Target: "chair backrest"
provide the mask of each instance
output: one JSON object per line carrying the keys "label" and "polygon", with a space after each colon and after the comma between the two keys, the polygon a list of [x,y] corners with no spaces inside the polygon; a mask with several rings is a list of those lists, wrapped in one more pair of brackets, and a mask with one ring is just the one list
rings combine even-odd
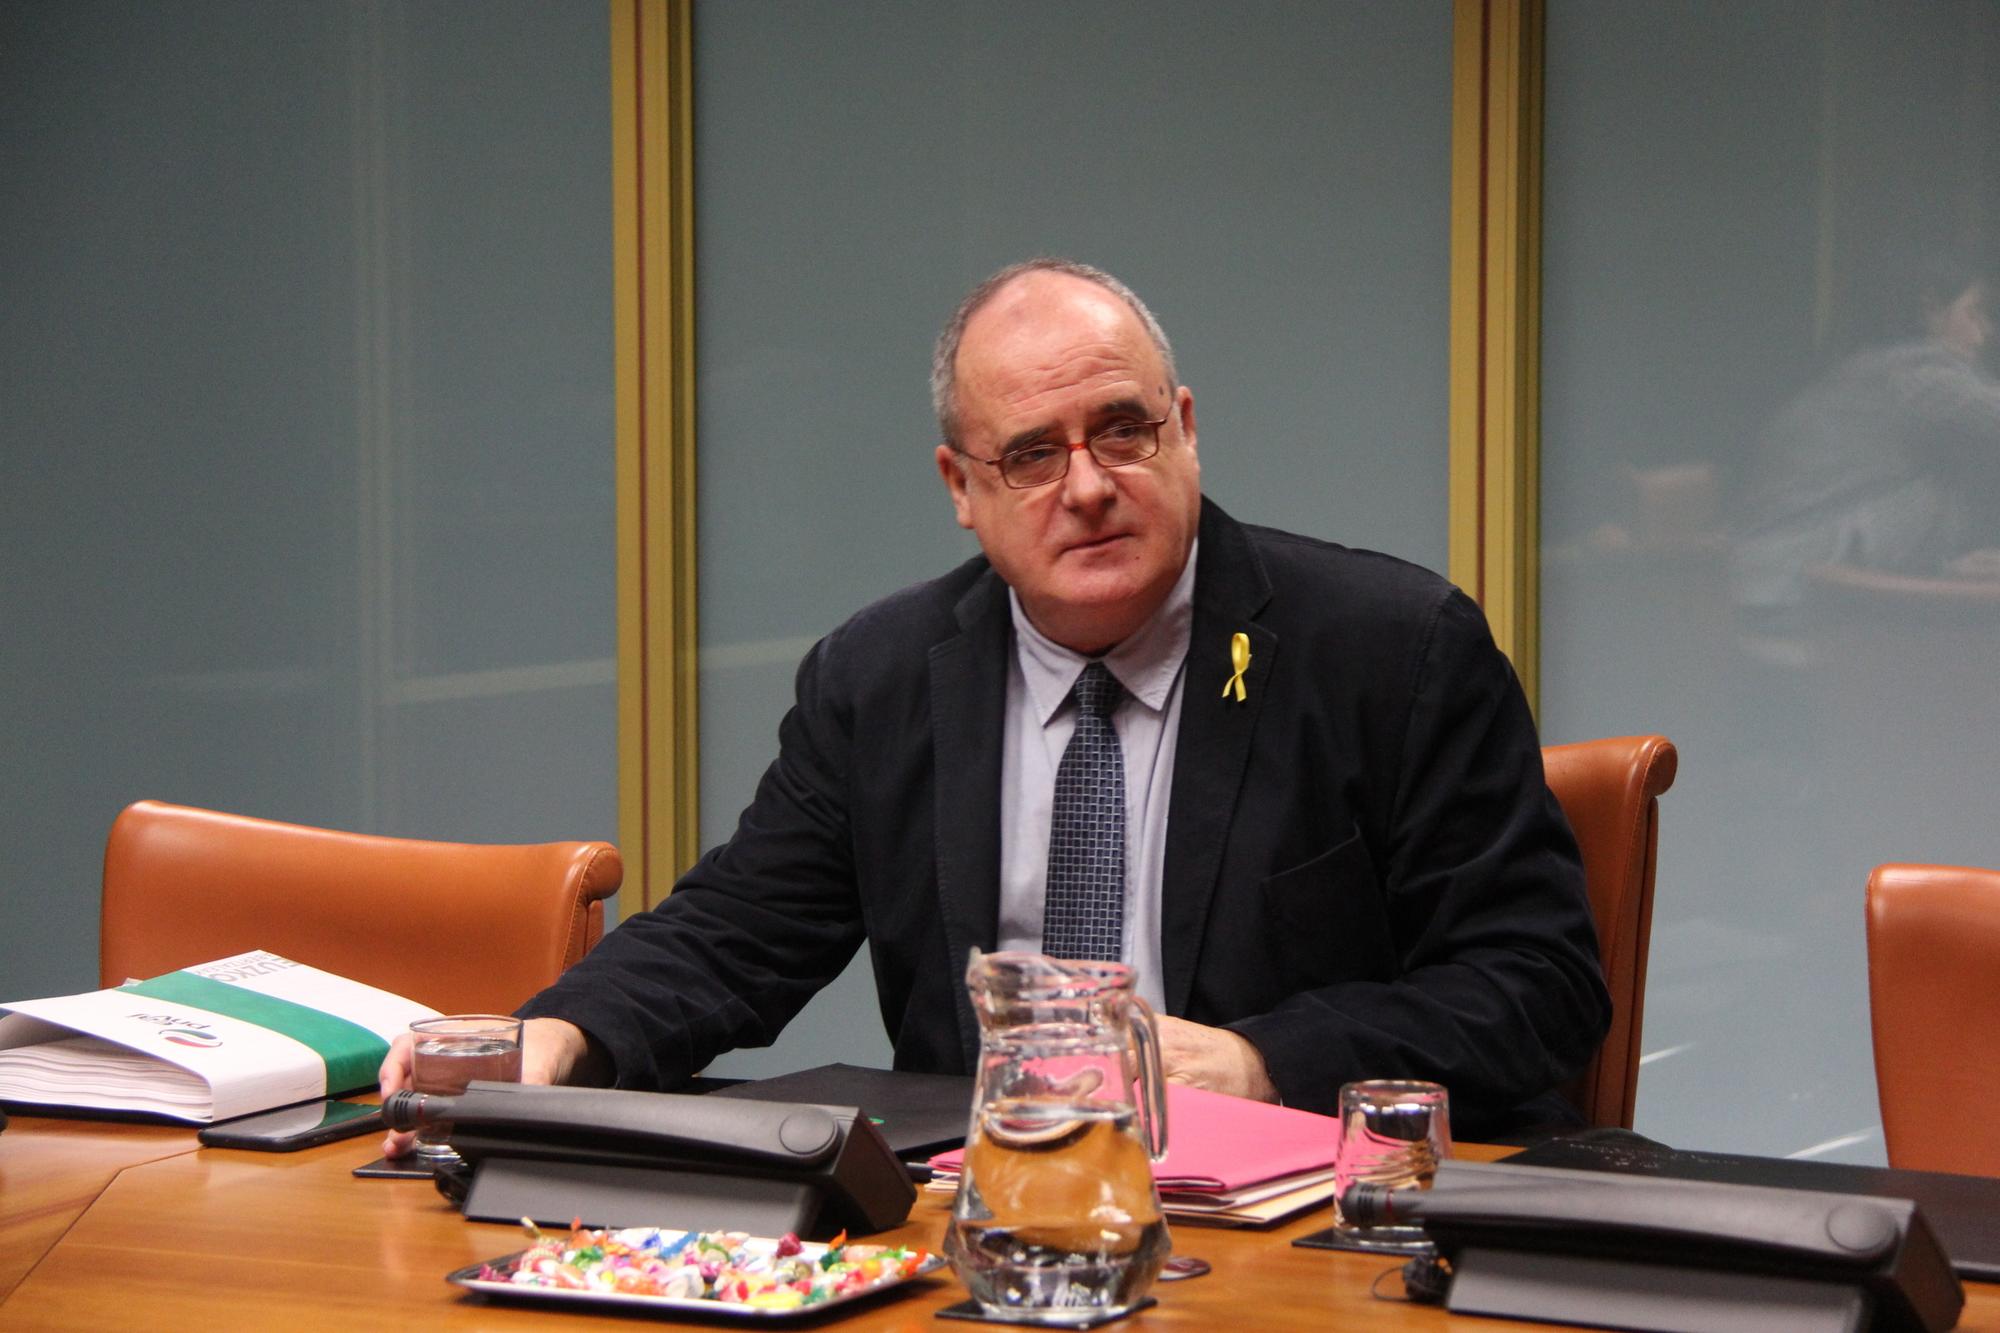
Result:
{"label": "chair backrest", "polygon": [[615,847],[601,841],[499,846],[430,842],[340,832],[143,800],[125,809],[115,821],[107,842],[100,922],[100,981],[106,987],[257,948],[392,991],[445,1012],[510,1012],[584,955],[603,933],[603,902],[622,882],[622,861]]}
{"label": "chair backrest", "polygon": [[1601,739],[1544,748],[1546,778],[1573,828],[1582,856],[1588,897],[1596,927],[1605,981],[1612,1003],[1612,1023],[1602,1046],[1579,1076],[1561,1089],[1593,1126],[1631,1128],[1634,1115],[1658,842],[1658,797],[1672,786],[1677,770],[1677,750],[1664,736],[1653,735]]}
{"label": "chair backrest", "polygon": [[1873,871],[1866,888],[1867,940],[1872,1039],[1882,1121],[1890,1165],[1901,1168],[2000,1176],[2000,983],[2000,871],[1938,865],[1884,864]]}

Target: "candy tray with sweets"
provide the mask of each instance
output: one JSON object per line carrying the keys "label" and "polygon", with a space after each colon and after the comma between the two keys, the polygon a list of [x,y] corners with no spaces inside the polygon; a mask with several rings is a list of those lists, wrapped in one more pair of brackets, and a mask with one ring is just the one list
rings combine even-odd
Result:
{"label": "candy tray with sweets", "polygon": [[825,1243],[803,1242],[792,1236],[761,1238],[737,1232],[691,1231],[652,1227],[595,1230],[577,1226],[565,1231],[545,1231],[524,1220],[531,1244],[523,1250],[454,1271],[445,1279],[468,1290],[512,1301],[621,1308],[630,1311],[767,1321],[829,1314],[837,1307],[880,1294],[943,1267],[941,1257],[916,1248],[847,1242],[842,1236]]}

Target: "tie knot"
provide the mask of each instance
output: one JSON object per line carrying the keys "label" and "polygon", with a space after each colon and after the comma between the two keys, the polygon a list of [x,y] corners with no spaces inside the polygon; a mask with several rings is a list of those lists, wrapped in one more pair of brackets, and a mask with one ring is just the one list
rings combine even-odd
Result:
{"label": "tie knot", "polygon": [[1123,697],[1123,687],[1101,662],[1090,662],[1074,683],[1072,693],[1082,714],[1098,717],[1106,717],[1114,710]]}

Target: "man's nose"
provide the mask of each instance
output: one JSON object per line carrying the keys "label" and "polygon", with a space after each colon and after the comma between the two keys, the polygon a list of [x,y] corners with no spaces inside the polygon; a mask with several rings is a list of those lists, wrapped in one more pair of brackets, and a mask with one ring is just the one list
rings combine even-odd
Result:
{"label": "man's nose", "polygon": [[1068,446],[1071,451],[1068,470],[1061,483],[1064,502],[1074,508],[1104,503],[1115,494],[1116,484],[1108,469],[1104,468],[1084,444],[1076,443]]}

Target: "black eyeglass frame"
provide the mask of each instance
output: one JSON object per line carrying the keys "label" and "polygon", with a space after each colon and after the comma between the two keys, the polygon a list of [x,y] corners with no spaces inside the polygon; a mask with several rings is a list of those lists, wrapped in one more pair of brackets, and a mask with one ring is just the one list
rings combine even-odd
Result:
{"label": "black eyeglass frame", "polygon": [[[1160,444],[1160,429],[1173,418],[1178,399],[1177,385],[1166,411],[1159,419],[1121,422],[1094,433],[1079,441],[1045,441],[1014,450],[994,459],[980,457],[953,445],[962,458],[996,468],[1002,480],[1009,488],[1027,490],[1058,483],[1066,478],[1070,469],[1070,460],[1075,452],[1088,449],[1097,465],[1106,469],[1129,466],[1147,461],[1158,455]],[[1144,455],[1113,461],[1106,461],[1093,446],[1099,440],[1116,433],[1133,429],[1143,429],[1151,432],[1152,446]],[[1055,475],[1043,481],[1017,482],[1010,473],[1008,466],[1044,450],[1062,450],[1062,470]]]}

